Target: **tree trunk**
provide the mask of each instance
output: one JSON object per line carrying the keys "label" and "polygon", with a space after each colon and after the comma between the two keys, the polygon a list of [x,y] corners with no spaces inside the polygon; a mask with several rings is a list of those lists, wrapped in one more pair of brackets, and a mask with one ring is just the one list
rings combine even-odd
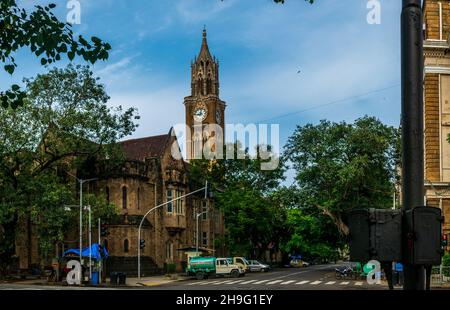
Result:
{"label": "tree trunk", "polygon": [[326,215],[330,217],[336,226],[339,232],[342,236],[348,236],[349,234],[349,230],[348,226],[344,223],[340,214],[335,214],[324,207],[320,206],[317,207],[322,210],[324,215]]}

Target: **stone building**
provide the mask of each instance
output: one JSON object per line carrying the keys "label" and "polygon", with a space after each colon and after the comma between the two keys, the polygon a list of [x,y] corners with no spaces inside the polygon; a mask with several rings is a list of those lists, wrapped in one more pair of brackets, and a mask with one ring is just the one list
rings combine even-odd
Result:
{"label": "stone building", "polygon": [[444,233],[450,234],[450,144],[448,140],[450,132],[450,43],[449,37],[450,33],[450,0],[425,0],[424,5],[424,118],[424,155],[426,203],[430,206],[440,207],[445,217]]}
{"label": "stone building", "polygon": [[[98,182],[98,186],[104,190],[109,200],[115,204],[122,215],[123,221],[119,224],[109,226],[110,235],[105,241],[111,256],[109,269],[124,269],[135,270],[138,246],[138,225],[143,216],[149,209],[178,197],[185,195],[194,190],[192,181],[189,176],[189,163],[183,159],[179,152],[176,160],[172,153],[179,150],[178,142],[172,128],[168,134],[120,142],[127,163],[120,172]],[[225,248],[221,242],[225,232],[223,214],[215,208],[212,199],[204,199],[204,194],[200,193],[163,206],[148,215],[142,229],[141,239],[145,240],[145,247],[142,251],[143,270],[148,273],[173,263],[179,271],[187,261],[187,250],[196,248],[196,238],[203,251],[219,256],[225,255]],[[192,130],[196,126],[217,125],[224,129],[225,102],[219,100],[219,65],[217,59],[210,54],[206,38],[206,30],[203,30],[203,39],[199,55],[191,65],[191,95],[185,98],[186,125]],[[187,141],[187,159],[193,158],[191,143],[200,141],[204,142],[207,137]],[[197,214],[199,223],[198,237],[196,232]],[[214,132],[207,134],[214,136]]]}
{"label": "stone building", "polygon": [[[97,183],[97,188],[105,192],[108,200],[115,204],[120,214],[120,222],[108,224],[109,235],[102,240],[106,245],[111,256],[108,265],[110,271],[115,270],[126,271],[129,275],[136,271],[137,255],[139,242],[138,235],[138,226],[144,214],[154,207],[163,204],[197,189],[190,179],[189,174],[189,164],[182,159],[175,159],[172,155],[172,149],[179,150],[176,137],[171,130],[168,134],[120,142],[127,162],[117,171],[107,173],[108,177],[100,179]],[[171,265],[179,270],[187,263],[186,249],[196,247],[196,215],[205,212],[199,216],[199,229],[198,236],[200,250],[216,255],[224,255],[225,250],[220,241],[224,234],[224,222],[221,212],[215,209],[212,199],[204,199],[204,192],[200,192],[161,207],[150,213],[144,222],[141,232],[141,239],[145,241],[145,247],[141,250],[143,274],[148,274],[166,268]],[[198,184],[199,188],[204,185]]]}
{"label": "stone building", "polygon": [[[167,203],[149,214],[144,221],[141,232],[141,240],[145,240],[145,246],[141,251],[141,275],[147,275],[169,269],[181,270],[188,260],[188,253],[196,249],[197,239],[200,252],[223,257],[227,254],[223,242],[225,231],[223,214],[215,208],[213,199],[206,198],[203,191],[170,203],[170,201],[203,187],[204,183],[196,184],[190,176],[190,163],[181,157],[177,139],[172,128],[166,134],[119,142],[125,161],[118,167],[109,167],[107,161],[98,161],[89,173],[97,180],[85,184],[87,189],[99,193],[104,193],[108,201],[116,206],[119,215],[114,222],[107,223],[108,236],[102,237],[101,241],[108,250],[110,256],[107,262],[107,273],[114,271],[125,272],[129,275],[137,275],[137,259],[139,243],[138,234],[138,226],[143,217],[148,211],[156,206]],[[223,128],[224,122],[225,103],[219,99],[219,79],[218,60],[211,56],[206,40],[206,32],[204,29],[202,46],[199,55],[192,64],[192,88],[191,95],[185,99],[186,124],[191,127],[217,124]],[[29,227],[20,233],[16,241],[16,250],[19,268],[24,269],[40,262],[36,237],[32,237],[33,227]],[[67,233],[64,247],[78,247],[78,227],[71,227]],[[92,229],[93,242],[97,241],[98,229]],[[56,256],[61,254],[61,245],[56,245]],[[83,247],[87,246],[86,229],[83,239]],[[74,189],[78,190],[77,184],[74,183]],[[191,158],[189,150],[187,159]],[[28,226],[25,222],[20,225]]]}

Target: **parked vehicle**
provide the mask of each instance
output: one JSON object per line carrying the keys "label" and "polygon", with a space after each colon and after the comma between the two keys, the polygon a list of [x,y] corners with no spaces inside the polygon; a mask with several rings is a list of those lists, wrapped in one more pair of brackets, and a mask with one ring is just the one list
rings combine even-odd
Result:
{"label": "parked vehicle", "polygon": [[291,260],[289,265],[292,267],[299,268],[304,267],[308,267],[310,264],[307,262],[300,259],[293,259]]}
{"label": "parked vehicle", "polygon": [[271,269],[269,265],[263,264],[256,260],[249,260],[249,271],[252,272],[266,272],[270,270]]}
{"label": "parked vehicle", "polygon": [[348,265],[338,268],[335,268],[335,278],[339,280],[342,279],[356,279],[358,275],[356,271],[352,266]]}
{"label": "parked vehicle", "polygon": [[243,257],[233,257],[231,258],[227,258],[228,262],[231,264],[237,265],[238,266],[242,268],[245,272],[249,272],[249,266],[250,264],[248,260]]}
{"label": "parked vehicle", "polygon": [[194,257],[191,258],[187,267],[187,272],[188,276],[194,276],[200,280],[210,277],[219,276],[229,276],[237,278],[245,275],[245,271],[240,267],[234,264],[230,264],[227,258],[203,257]]}

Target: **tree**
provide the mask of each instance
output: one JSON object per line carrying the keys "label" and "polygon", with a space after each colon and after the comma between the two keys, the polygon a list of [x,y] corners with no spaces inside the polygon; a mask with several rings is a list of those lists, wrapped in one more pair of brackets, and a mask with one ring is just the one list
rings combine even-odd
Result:
{"label": "tree", "polygon": [[284,157],[291,162],[296,173],[297,192],[300,198],[302,207],[314,207],[319,209],[326,215],[330,217],[342,235],[348,235],[348,228],[345,222],[345,212],[358,208],[386,208],[391,206],[398,164],[399,146],[399,130],[383,124],[375,118],[366,116],[357,120],[352,124],[322,121],[317,125],[310,124],[297,128],[286,144]]}
{"label": "tree", "polygon": [[[15,0],[2,0],[0,4],[0,60],[4,65],[4,70],[11,75],[13,74],[17,65],[14,57],[14,53],[23,48],[28,47],[32,53],[39,57],[41,65],[51,64],[60,60],[65,53],[71,61],[77,56],[81,56],[86,61],[94,63],[98,60],[104,60],[108,59],[111,45],[94,36],[89,42],[81,35],[75,40],[70,23],[64,23],[59,21],[52,11],[56,6],[54,3],[47,6],[36,6],[34,11],[29,13],[24,9],[19,7]],[[23,103],[26,93],[20,90],[19,86],[15,84],[10,89],[0,93],[0,99],[1,103],[4,108],[11,106],[15,108]]]}
{"label": "tree", "polygon": [[[52,235],[59,236],[64,225],[63,204],[74,204],[73,191],[76,187],[67,172],[72,172],[93,157],[116,159],[120,159],[120,154],[115,142],[133,132],[136,126],[132,120],[137,117],[134,107],[124,111],[121,107],[111,108],[106,105],[109,98],[88,67],[70,65],[64,69],[52,69],[49,73],[40,75],[35,78],[25,80],[27,93],[26,99],[20,109],[9,108],[0,110],[0,231],[4,231],[2,244],[0,246],[0,258],[4,266],[8,264],[14,251],[14,243],[18,227],[17,222],[24,217],[38,226],[38,232],[43,242],[53,242]],[[111,207],[99,199],[96,204],[108,214]]]}
{"label": "tree", "polygon": [[204,160],[192,160],[191,165],[191,176],[201,184],[205,178],[213,185],[216,204],[224,214],[227,233],[226,241],[232,254],[240,255],[259,256],[267,249],[278,245],[278,232],[283,223],[284,214],[282,209],[278,208],[272,196],[283,178],[284,168],[283,164],[274,170],[261,170],[261,161],[257,155],[251,156],[248,149],[244,150],[238,142],[235,146],[231,144],[225,147],[233,147],[235,151],[235,158],[238,152],[244,152],[244,159],[226,159],[212,161]]}

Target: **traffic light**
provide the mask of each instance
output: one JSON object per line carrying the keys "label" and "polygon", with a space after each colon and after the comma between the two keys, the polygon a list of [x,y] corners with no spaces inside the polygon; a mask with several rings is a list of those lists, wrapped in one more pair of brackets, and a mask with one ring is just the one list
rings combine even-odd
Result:
{"label": "traffic light", "polygon": [[353,261],[368,261],[374,259],[381,262],[396,261],[401,261],[401,248],[402,214],[400,210],[376,209],[364,209],[352,211],[349,215],[350,245],[350,259]]}
{"label": "traffic light", "polygon": [[406,254],[406,259],[408,263],[415,265],[440,265],[443,252],[442,249],[442,223],[443,219],[441,211],[439,208],[429,207],[416,207],[407,211],[405,215],[407,226],[406,237],[407,235]]}
{"label": "traffic light", "polygon": [[101,236],[104,237],[108,235],[109,234],[107,225],[104,223],[102,224],[101,225]]}
{"label": "traffic light", "polygon": [[447,234],[443,234],[442,237],[442,248],[445,250],[448,245],[448,236]]}
{"label": "traffic light", "polygon": [[145,240],[144,239],[140,239],[140,249],[144,249],[145,247]]}
{"label": "traffic light", "polygon": [[204,198],[213,198],[212,184],[209,182],[207,182],[205,192],[206,197]]}

